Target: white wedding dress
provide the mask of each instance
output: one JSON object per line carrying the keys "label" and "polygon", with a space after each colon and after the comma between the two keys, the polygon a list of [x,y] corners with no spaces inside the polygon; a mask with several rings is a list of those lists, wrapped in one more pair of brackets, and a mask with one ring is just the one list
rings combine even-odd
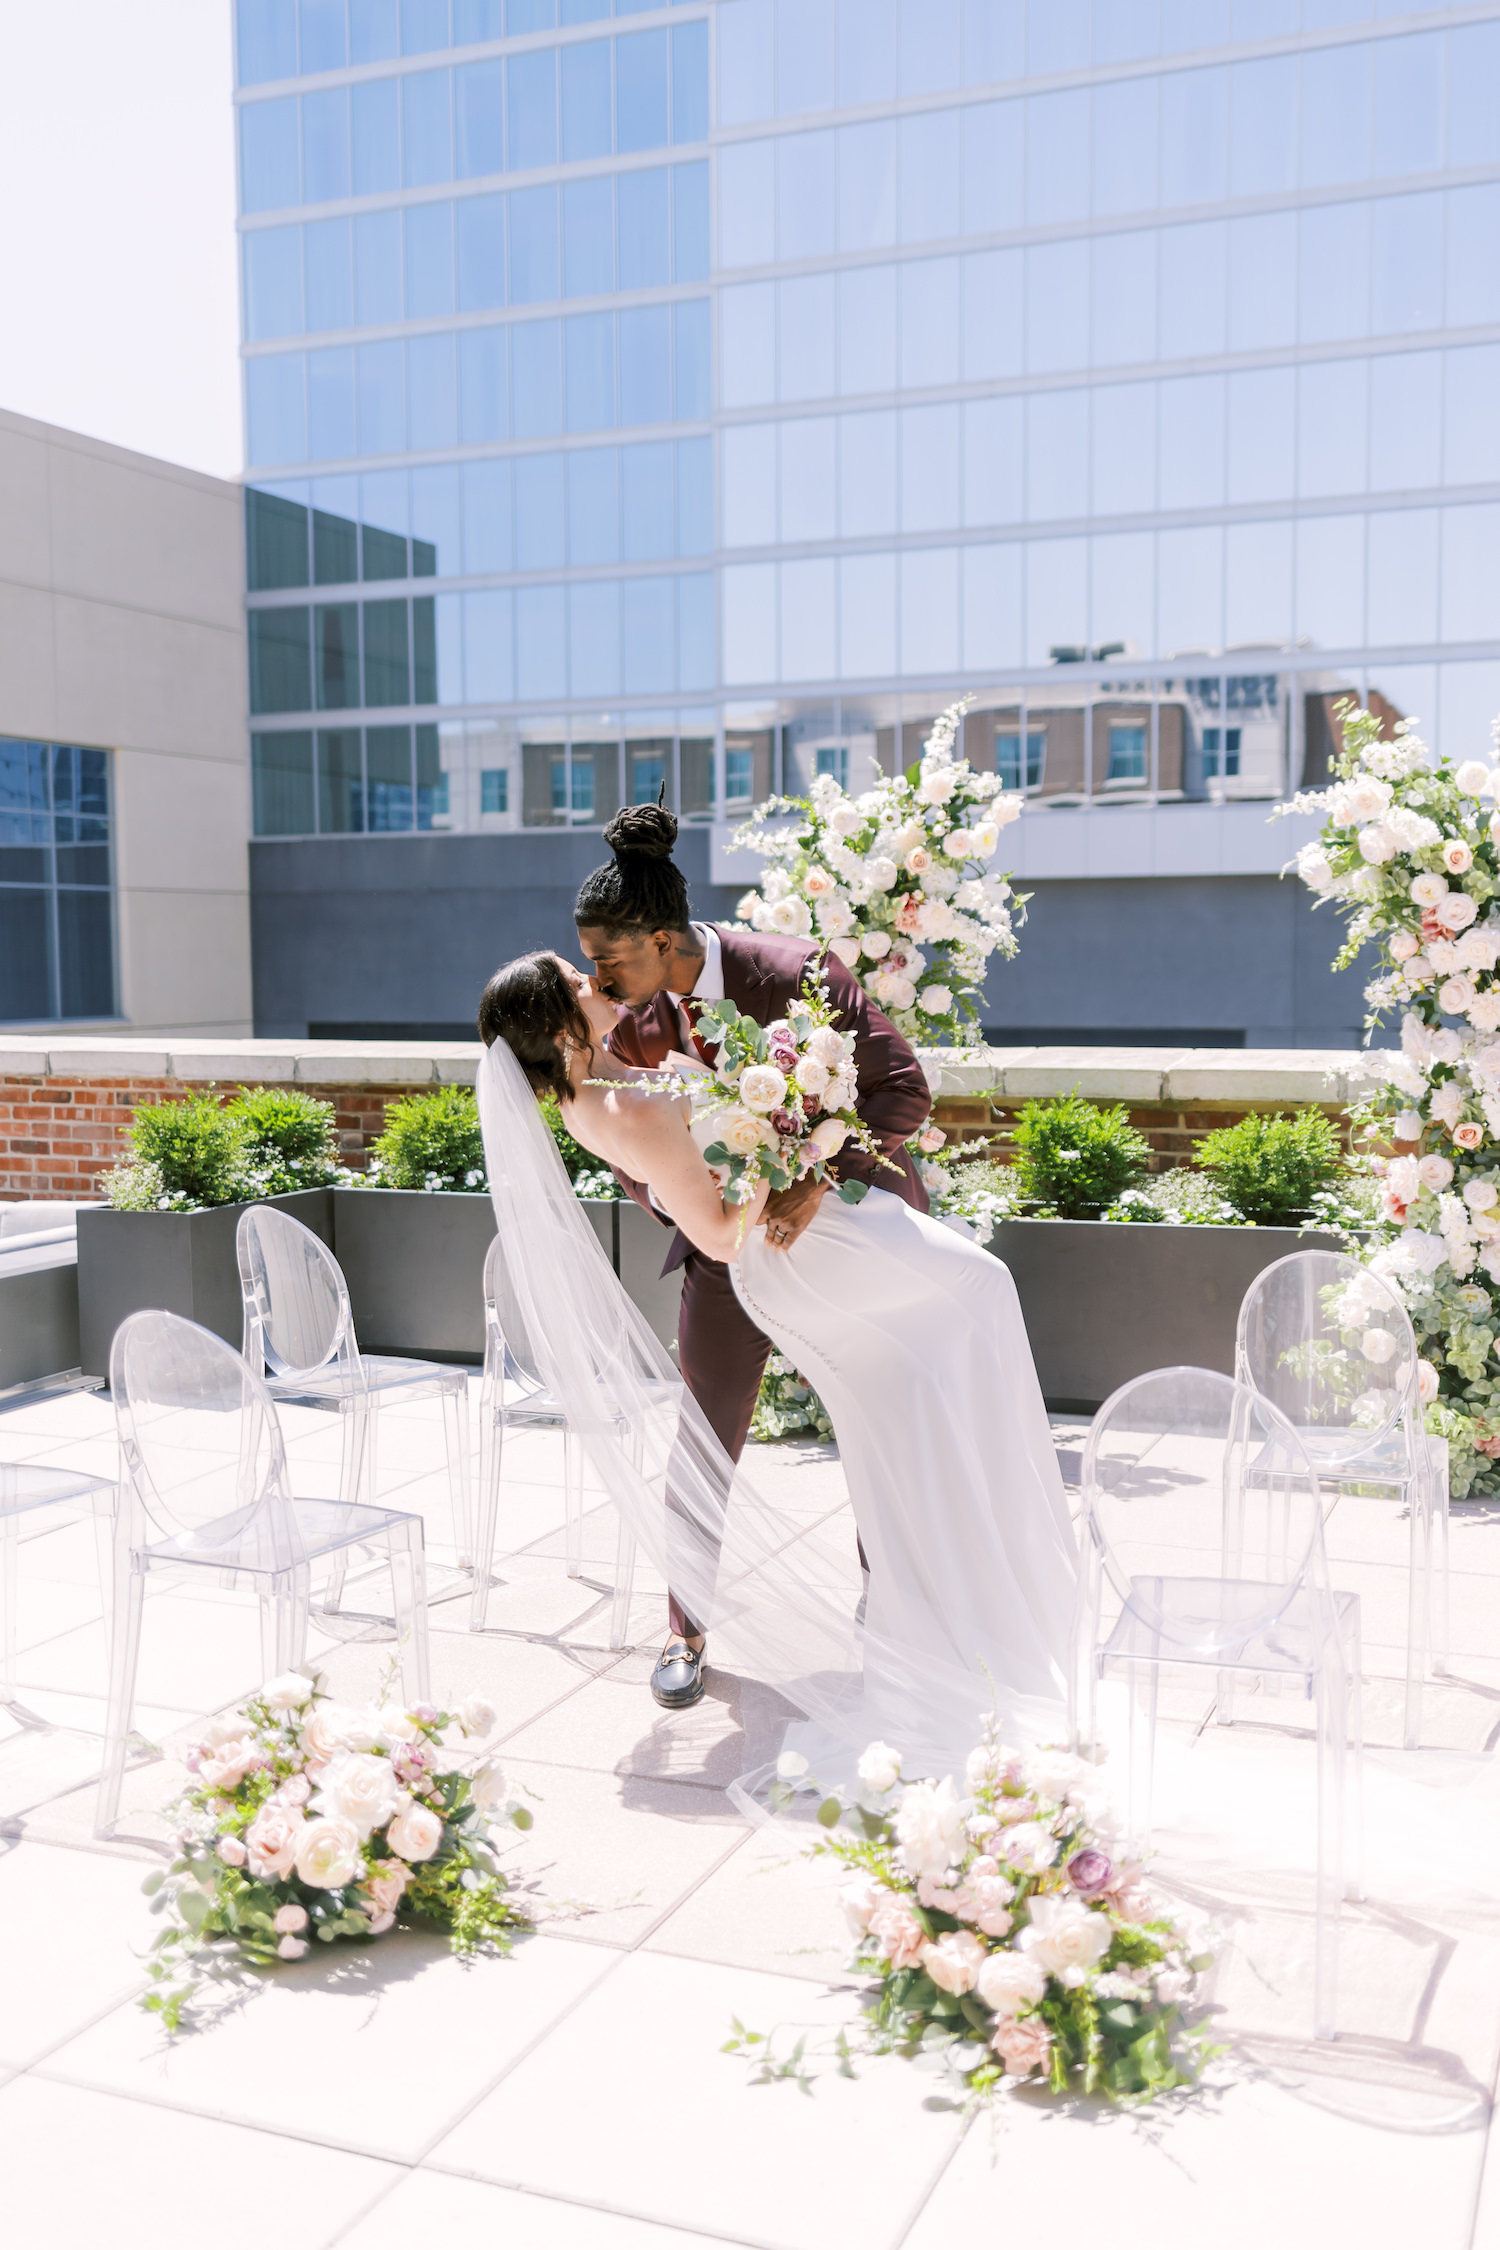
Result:
{"label": "white wedding dress", "polygon": [[760,1229],[749,1230],[734,1281],[748,1312],[815,1385],[832,1414],[853,1509],[872,1570],[864,1610],[847,1514],[809,1507],[796,1479],[748,1454],[732,1464],[666,1351],[613,1275],[513,1053],[498,1040],[484,1055],[477,1085],[487,1167],[504,1261],[502,1324],[526,1345],[585,1446],[591,1467],[656,1571],[711,1634],[711,1668],[739,1675],[746,1767],[738,1792],[752,1809],[791,1719],[804,1717],[787,1738],[828,1786],[848,1779],[861,1749],[878,1737],[901,1749],[907,1774],[959,1772],[983,1714],[996,1706],[1013,1740],[1059,1742],[1075,1567],[1066,1501],[1010,1273],[964,1234],[930,1220],[879,1188],[851,1207],[830,1194],[790,1252],[770,1251]]}

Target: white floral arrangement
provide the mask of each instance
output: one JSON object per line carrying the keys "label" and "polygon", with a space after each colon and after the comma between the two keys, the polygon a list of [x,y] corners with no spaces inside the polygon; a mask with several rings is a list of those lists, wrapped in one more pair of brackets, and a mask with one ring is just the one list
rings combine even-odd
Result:
{"label": "white floral arrangement", "polygon": [[[1020,795],[1004,795],[997,776],[979,773],[953,750],[968,697],[936,719],[919,763],[851,798],[833,776],[818,776],[806,798],[769,800],[738,833],[735,842],[758,852],[769,862],[758,889],[742,896],[735,911],[742,927],[795,936],[815,936],[848,967],[902,1034],[915,1043],[961,1044],[979,1017],[978,1002],[990,956],[1014,956],[1025,903],[991,867],[1001,833],[1024,809]],[[789,813],[798,817],[791,828],[776,825]]]}
{"label": "white floral arrangement", "polygon": [[964,1222],[980,1245],[989,1243],[996,1224],[1015,1215],[1022,1201],[1021,1193],[995,1185],[996,1166],[972,1162],[978,1151],[971,1149],[970,1160],[959,1162],[941,1157],[948,1138],[944,1129],[930,1124],[905,1144],[928,1196],[930,1216],[940,1219],[956,1218]]}
{"label": "white floral arrangement", "polygon": [[[1186,2019],[1200,1974],[1211,1965],[1205,1935],[1148,1888],[1142,1865],[1120,1856],[1098,1766],[1052,1747],[1024,1754],[1004,1745],[992,1721],[967,1759],[964,1780],[904,1779],[902,1753],[881,1741],[870,1744],[858,1764],[859,1789],[825,1797],[817,1817],[830,1834],[814,1848],[850,1871],[840,1899],[855,1942],[854,1966],[878,1980],[866,2004],[870,2048],[941,2060],[975,2097],[1040,2080],[1052,2092],[1100,2093],[1119,2102],[1140,2102],[1195,2081],[1211,2049]],[[772,1799],[783,1808],[811,1783],[804,1758],[790,1752],[781,1759]],[[752,2054],[767,2041],[738,2024],[728,2047]]]}
{"label": "white floral arrangement", "polygon": [[1335,781],[1325,790],[1300,794],[1278,810],[1321,813],[1322,831],[1291,863],[1309,887],[1348,918],[1340,967],[1371,942],[1380,947],[1380,967],[1366,989],[1368,1034],[1390,1009],[1401,1012],[1400,1049],[1371,1054],[1376,1089],[1353,1111],[1364,1136],[1396,1152],[1369,1160],[1379,1181],[1378,1217],[1360,1254],[1403,1295],[1417,1335],[1419,1388],[1429,1430],[1448,1439],[1453,1495],[1500,1492],[1500,1051],[1500,768],[1435,756],[1406,719],[1383,741],[1378,719],[1349,700],[1337,706],[1344,740]]}
{"label": "white floral arrangement", "polygon": [[832,1423],[818,1394],[784,1355],[774,1349],[769,1356],[754,1409],[750,1435],[755,1442],[769,1443],[804,1433],[824,1443],[834,1437]]}
{"label": "white floral arrangement", "polygon": [[483,1697],[469,1696],[452,1710],[387,1701],[364,1710],[327,1699],[318,1680],[293,1672],[269,1681],[237,1711],[213,1720],[187,1755],[191,1784],[171,1810],[180,1851],[168,1869],[151,1873],[142,1887],[168,1921],[155,1942],[146,2005],[175,2030],[193,1993],[205,1949],[265,1965],[302,1958],[314,1942],[376,1939],[399,1922],[417,1921],[447,1930],[455,1952],[485,1944],[506,1951],[512,1930],[525,1924],[493,1852],[492,1830],[499,1825],[530,1828],[531,1812],[509,1796],[503,1771],[481,1748],[497,1717]]}

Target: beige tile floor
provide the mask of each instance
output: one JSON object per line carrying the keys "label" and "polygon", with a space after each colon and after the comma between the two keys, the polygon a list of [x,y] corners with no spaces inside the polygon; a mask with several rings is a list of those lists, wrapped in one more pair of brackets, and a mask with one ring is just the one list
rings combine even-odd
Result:
{"label": "beige tile floor", "polygon": [[[489,1631],[469,1635],[433,1407],[391,1415],[381,1445],[382,1496],[422,1510],[428,1529],[434,1683],[440,1695],[481,1687],[499,1707],[505,1762],[535,1798],[536,1825],[512,1855],[537,1923],[509,1961],[455,1962],[439,1944],[405,1934],[216,1993],[193,2030],[170,2042],[138,2007],[150,1923],[139,1882],[164,1849],[160,1816],[195,1723],[257,1683],[259,1639],[251,1602],[232,1593],[152,1589],[147,1607],[136,1727],[149,1744],[130,1769],[119,1835],[103,1846],[90,1833],[105,1684],[105,1641],[90,1533],[79,1525],[37,1529],[22,1544],[20,1696],[0,1721],[0,2240],[88,2246],[406,2250],[450,2237],[541,2250],[679,2250],[710,2242],[779,2250],[920,2250],[1013,2237],[1312,2248],[1338,2236],[1394,2250],[1500,2250],[1500,2153],[1486,2166],[1500,2019],[1500,1510],[1455,1511],[1452,1674],[1428,1690],[1422,1752],[1399,1751],[1406,1529],[1390,1505],[1341,1501],[1328,1526],[1337,1582],[1361,1594],[1366,1658],[1368,1898],[1347,1910],[1341,1944],[1341,2038],[1329,2047],[1309,2040],[1313,1771],[1305,1706],[1248,1695],[1233,1730],[1210,1726],[1206,1689],[1190,1680],[1168,1695],[1158,1782],[1160,1877],[1213,1914],[1222,1936],[1213,1992],[1228,2052],[1200,2094],[1137,2116],[1025,2097],[967,2124],[943,2081],[893,2059],[797,2084],[754,2085],[723,2045],[732,2017],[785,2036],[830,2034],[858,2011],[829,1879],[789,1835],[751,1828],[723,1792],[739,1761],[739,1682],[716,1673],[702,1707],[669,1720],[645,1693],[662,1592],[643,1577],[632,1604],[632,1649],[608,1648],[614,1534],[602,1508],[588,1519],[582,1579],[565,1577],[557,1450],[544,1435],[512,1443]],[[70,1392],[0,1411],[0,1456],[113,1470],[108,1402]],[[346,1698],[373,1691],[393,1649],[383,1586],[352,1578],[341,1620],[316,1619],[313,1652]],[[836,1454],[795,1444],[756,1459],[811,1516],[844,1504]],[[287,1432],[300,1490],[335,1490],[338,1433],[317,1417],[291,1417]],[[1075,1480],[1082,1425],[1058,1419],[1055,1441]]]}

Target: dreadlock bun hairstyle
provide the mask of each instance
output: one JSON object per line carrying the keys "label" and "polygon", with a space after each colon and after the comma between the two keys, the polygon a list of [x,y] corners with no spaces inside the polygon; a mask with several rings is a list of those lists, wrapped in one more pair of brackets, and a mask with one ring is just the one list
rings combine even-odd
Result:
{"label": "dreadlock bun hairstyle", "polygon": [[514,959],[496,972],[483,992],[477,1024],[486,1047],[501,1039],[511,1048],[536,1095],[551,1094],[560,1101],[570,1100],[572,1091],[557,1036],[566,1032],[580,1048],[591,1048],[591,1030],[556,954],[537,952]]}
{"label": "dreadlock bun hairstyle", "polygon": [[677,818],[661,804],[622,807],[604,829],[604,838],[614,854],[612,862],[593,871],[582,885],[574,908],[577,926],[602,928],[608,935],[645,935],[657,930],[678,931],[687,929],[690,917],[686,881],[671,856],[678,832]]}

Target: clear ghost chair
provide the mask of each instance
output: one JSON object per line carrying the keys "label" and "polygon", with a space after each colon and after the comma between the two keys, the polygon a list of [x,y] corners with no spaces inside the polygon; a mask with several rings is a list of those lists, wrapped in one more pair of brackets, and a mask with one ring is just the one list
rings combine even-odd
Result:
{"label": "clear ghost chair", "polygon": [[222,1582],[251,1579],[260,1598],[263,1676],[302,1664],[307,1642],[310,1570],[317,1561],[345,1557],[352,1547],[384,1549],[391,1573],[397,1643],[406,1694],[425,1701],[429,1691],[425,1560],[421,1517],[352,1502],[298,1498],[290,1491],[281,1428],[266,1382],[221,1337],[167,1312],[135,1313],[117,1329],[111,1348],[110,1383],[121,1449],[122,1482],[114,1546],[114,1587],[106,1741],[96,1832],[107,1833],[117,1816],[134,1696],[146,1575],[155,1572],[207,1571]]}
{"label": "clear ghost chair", "polygon": [[[258,1204],[241,1213],[236,1240],[244,1316],[243,1356],[259,1375],[269,1368],[268,1389],[278,1404],[339,1413],[342,1425],[340,1500],[375,1504],[377,1408],[382,1399],[412,1400],[436,1394],[442,1401],[451,1503],[460,1568],[472,1565],[468,1457],[468,1395],[466,1367],[359,1352],[346,1283],[334,1255],[316,1235],[282,1211]],[[325,1610],[337,1610],[344,1573],[340,1562],[331,1569],[324,1595]]]}
{"label": "clear ghost chair", "polygon": [[[501,1238],[497,1233],[487,1253],[484,1276],[486,1346],[481,1401],[480,1478],[471,1630],[481,1630],[485,1621],[496,1530],[504,1440],[507,1430],[559,1430],[563,1442],[565,1529],[568,1576],[581,1574],[583,1495],[583,1444],[571,1425],[565,1403],[547,1389],[506,1262]],[[622,1518],[619,1526],[610,1646],[624,1646],[634,1574],[635,1543]],[[630,1442],[622,1421],[619,1434]]]}
{"label": "clear ghost chair", "polygon": [[1418,1745],[1424,1678],[1429,1665],[1440,1674],[1447,1667],[1449,1479],[1446,1441],[1427,1437],[1418,1390],[1418,1357],[1412,1323],[1392,1285],[1353,1258],[1325,1251],[1300,1251],[1280,1260],[1259,1275],[1243,1299],[1237,1326],[1236,1376],[1274,1403],[1292,1424],[1325,1487],[1393,1494],[1405,1502],[1410,1526],[1404,1745]]}
{"label": "clear ghost chair", "polygon": [[15,1702],[18,1640],[17,1589],[21,1521],[53,1507],[88,1515],[94,1524],[105,1618],[108,1623],[112,1586],[112,1525],[118,1489],[114,1481],[72,1470],[38,1464],[0,1464],[0,1705]]}
{"label": "clear ghost chair", "polygon": [[1273,1403],[1217,1371],[1177,1368],[1141,1376],[1118,1390],[1096,1415],[1084,1452],[1080,1571],[1070,1683],[1072,1740],[1092,1746],[1097,1736],[1097,1682],[1108,1674],[1124,1674],[1129,1686],[1128,1826],[1134,1851],[1148,1847],[1160,1673],[1166,1664],[1196,1667],[1213,1674],[1221,1689],[1237,1674],[1294,1686],[1316,1705],[1318,1787],[1314,2032],[1318,2038],[1334,2037],[1339,1907],[1346,1888],[1356,1896],[1362,1748],[1358,1596],[1334,1591],[1329,1583],[1318,1477],[1297,1433]]}

